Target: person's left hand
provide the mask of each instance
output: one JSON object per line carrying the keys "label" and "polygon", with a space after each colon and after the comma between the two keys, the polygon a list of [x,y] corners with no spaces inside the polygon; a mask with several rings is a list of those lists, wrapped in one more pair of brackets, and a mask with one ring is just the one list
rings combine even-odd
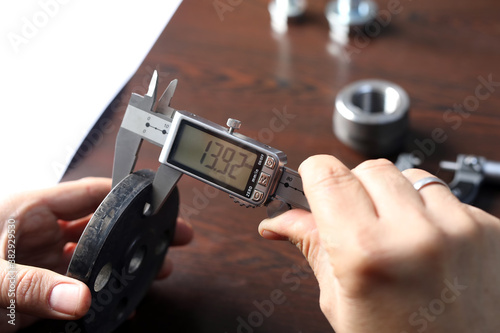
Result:
{"label": "person's left hand", "polygon": [[[46,318],[71,320],[80,318],[88,311],[91,301],[90,289],[80,281],[64,276],[70,260],[79,239],[91,216],[101,202],[111,189],[111,180],[104,178],[87,178],[60,184],[52,188],[19,194],[14,196],[0,204],[0,318],[0,332],[13,332],[32,323],[39,318]],[[6,307],[10,304],[8,276],[9,231],[15,224],[15,258],[17,275],[16,282],[16,326],[8,324]],[[189,243],[193,235],[192,227],[182,220],[178,220],[175,237],[173,245],[183,245]],[[173,265],[167,259],[157,277],[164,278],[170,274]]]}

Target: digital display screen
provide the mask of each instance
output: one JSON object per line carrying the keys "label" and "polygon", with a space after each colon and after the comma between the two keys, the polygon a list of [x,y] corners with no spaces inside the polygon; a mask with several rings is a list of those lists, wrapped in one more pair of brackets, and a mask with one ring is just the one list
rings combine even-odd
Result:
{"label": "digital display screen", "polygon": [[226,188],[235,189],[242,195],[245,195],[253,173],[258,161],[258,152],[248,147],[244,147],[237,142],[231,142],[226,138],[197,125],[182,120],[175,140],[168,158],[168,162],[194,174],[206,180],[210,181]]}

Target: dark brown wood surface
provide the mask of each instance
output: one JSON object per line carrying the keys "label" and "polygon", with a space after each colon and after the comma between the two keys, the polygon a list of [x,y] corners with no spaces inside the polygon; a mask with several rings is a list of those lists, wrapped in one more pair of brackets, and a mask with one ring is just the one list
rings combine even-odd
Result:
{"label": "dark brown wood surface", "polygon": [[[172,78],[180,80],[172,104],[174,108],[188,110],[223,125],[229,116],[242,121],[241,133],[262,140],[288,154],[289,166],[296,169],[306,157],[316,154],[333,154],[351,168],[368,158],[339,143],[331,130],[334,100],[340,88],[358,79],[377,78],[392,81],[402,86],[411,96],[410,132],[405,151],[421,150],[415,141],[426,143],[424,168],[450,181],[453,175],[439,169],[439,160],[455,160],[458,153],[473,154],[500,161],[500,84],[492,87],[490,96],[480,101],[476,111],[451,114],[446,111],[474,96],[481,77],[500,82],[500,2],[491,0],[402,0],[397,7],[398,13],[383,16],[388,24],[379,32],[373,30],[372,37],[356,37],[344,50],[330,41],[328,24],[324,15],[325,1],[310,1],[305,20],[291,26],[286,34],[280,36],[272,33],[266,0],[219,1],[233,8],[219,16],[214,7],[215,0],[185,0],[139,69],[94,128],[96,145],[85,144],[63,180],[69,180],[89,176],[111,176],[115,137],[131,92],[145,94],[153,69],[159,70],[161,92]],[[156,284],[138,309],[136,317],[121,328],[118,332],[247,332],[321,333],[333,331],[321,312],[318,303],[319,290],[315,278],[298,250],[287,242],[272,242],[261,239],[257,232],[258,222],[267,216],[265,209],[244,209],[235,204],[225,194],[207,190],[206,185],[184,176],[179,183],[182,215],[194,225],[196,234],[193,243],[183,248],[172,248],[169,253],[176,270],[168,280]],[[500,186],[485,185],[477,202],[478,206],[500,217]],[[157,169],[159,149],[149,144],[143,144],[137,168]],[[447,134],[443,143],[432,142],[432,132],[439,127]],[[272,126],[273,118],[284,113],[289,115],[282,127]],[[379,8],[387,13],[395,1],[378,0]],[[279,304],[259,310],[259,304],[268,304],[277,295],[281,295]],[[237,330],[243,320],[249,326]]]}

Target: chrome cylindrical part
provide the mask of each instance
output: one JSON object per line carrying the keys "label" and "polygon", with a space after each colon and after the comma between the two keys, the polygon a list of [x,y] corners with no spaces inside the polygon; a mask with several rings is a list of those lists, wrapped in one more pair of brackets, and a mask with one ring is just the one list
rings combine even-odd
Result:
{"label": "chrome cylindrical part", "polygon": [[405,137],[408,131],[408,116],[410,105],[410,99],[405,90],[396,84],[382,80],[371,79],[354,82],[340,91],[336,98],[333,125],[334,131],[339,140],[354,149],[371,157],[381,157],[396,153],[404,145]]}

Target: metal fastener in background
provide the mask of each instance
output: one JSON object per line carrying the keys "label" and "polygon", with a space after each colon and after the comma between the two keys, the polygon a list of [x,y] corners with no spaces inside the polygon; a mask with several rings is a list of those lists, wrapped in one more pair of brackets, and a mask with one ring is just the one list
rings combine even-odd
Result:
{"label": "metal fastener in background", "polygon": [[272,0],[270,3],[268,8],[270,13],[271,19],[271,25],[274,31],[279,33],[283,33],[287,31],[288,27],[288,21],[290,20],[297,19],[303,16],[305,12],[307,5],[307,0]]}
{"label": "metal fastener in background", "polygon": [[330,35],[332,39],[338,42],[345,43],[347,42],[349,34],[354,27],[362,27],[376,18],[378,9],[377,4],[371,0],[333,0],[327,5],[325,13],[330,25]]}
{"label": "metal fastener in background", "polygon": [[405,90],[398,85],[384,80],[372,79],[354,82],[341,90],[337,95],[333,120],[333,129],[339,140],[354,149],[370,157],[379,157],[388,156],[399,151],[403,147],[408,130],[410,99]]}
{"label": "metal fastener in background", "polygon": [[[441,161],[440,164],[441,169],[455,172],[454,178],[448,186],[453,194],[463,203],[472,204],[475,200],[479,193],[482,183],[500,184],[500,162],[488,160],[484,157],[473,155],[459,154],[457,158],[456,162],[446,161]],[[419,166],[421,163],[420,159],[410,153],[403,153],[399,155],[395,165],[401,171]]]}
{"label": "metal fastener in background", "polygon": [[480,186],[484,182],[495,183],[500,184],[500,162],[492,161],[480,156],[460,154],[457,158],[457,162],[443,161],[439,164],[442,169],[456,172],[453,180],[449,186],[453,193],[464,203],[472,203],[478,194]]}

